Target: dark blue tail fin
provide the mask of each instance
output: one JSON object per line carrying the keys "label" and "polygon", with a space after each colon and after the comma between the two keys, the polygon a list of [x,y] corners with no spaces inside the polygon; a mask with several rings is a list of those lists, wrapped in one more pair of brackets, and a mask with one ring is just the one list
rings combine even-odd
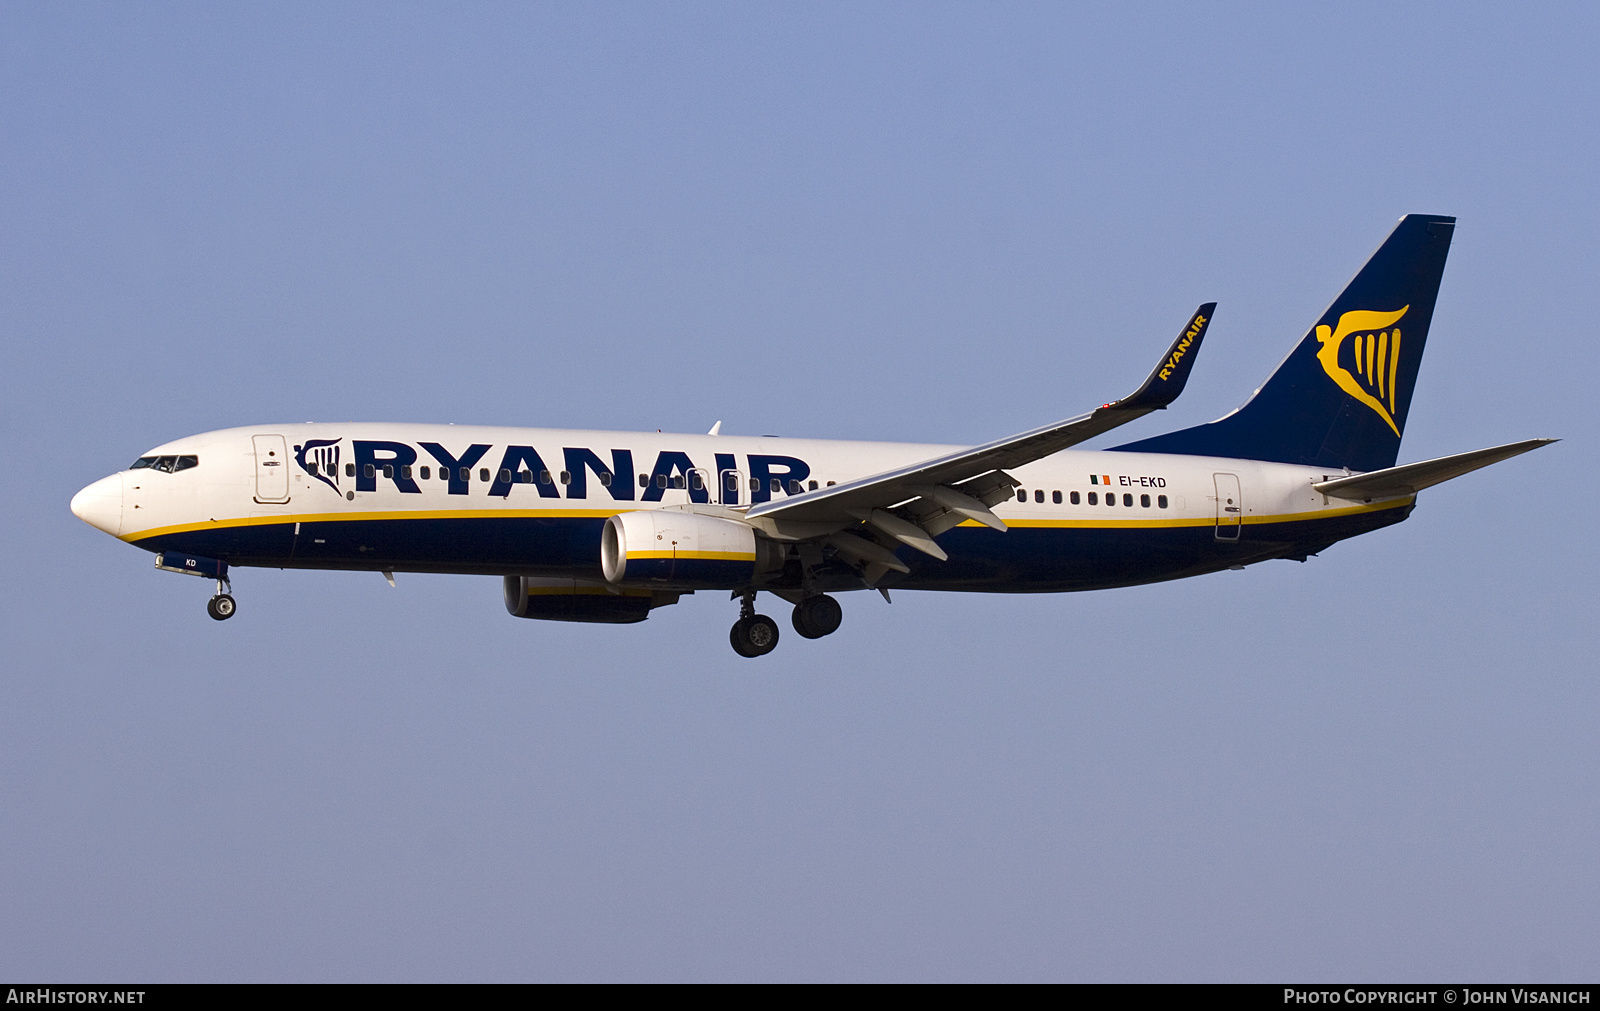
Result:
{"label": "dark blue tail fin", "polygon": [[1258,392],[1238,410],[1214,422],[1117,447],[1121,451],[1203,455],[1272,461],[1366,472],[1394,466],[1455,223],[1454,217],[1407,215]]}

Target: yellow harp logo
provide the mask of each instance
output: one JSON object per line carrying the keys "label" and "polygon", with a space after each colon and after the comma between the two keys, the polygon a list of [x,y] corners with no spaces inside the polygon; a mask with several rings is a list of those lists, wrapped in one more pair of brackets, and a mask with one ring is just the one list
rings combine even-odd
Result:
{"label": "yellow harp logo", "polygon": [[[1335,330],[1323,324],[1316,327],[1317,338],[1321,344],[1317,357],[1328,376],[1345,392],[1377,413],[1399,437],[1400,433],[1393,416],[1396,408],[1396,383],[1400,356],[1401,332],[1398,327],[1390,328],[1410,309],[1408,305],[1395,312],[1352,311],[1342,314]],[[1346,339],[1353,336],[1350,355],[1340,356]],[[1341,363],[1341,356],[1351,366]]]}

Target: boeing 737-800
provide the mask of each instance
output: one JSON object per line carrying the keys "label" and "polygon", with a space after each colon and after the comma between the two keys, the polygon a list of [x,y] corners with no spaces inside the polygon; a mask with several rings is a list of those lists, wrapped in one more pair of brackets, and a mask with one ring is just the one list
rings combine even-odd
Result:
{"label": "boeing 737-800", "polygon": [[723,436],[623,432],[362,423],[262,425],[204,433],[158,446],[74,496],[72,512],[94,527],[155,554],[155,567],[217,581],[208,612],[219,621],[235,614],[230,569],[249,566],[324,569],[484,574],[503,578],[506,609],[517,617],[585,622],[632,623],[694,591],[725,591],[742,603],[730,642],[743,657],[770,653],[779,639],[778,623],[754,610],[759,591],[793,604],[792,627],[807,639],[834,633],[843,613],[832,593],[870,589],[1043,592],[1101,589],[1193,576],[1276,558],[1305,559],[1337,541],[1406,520],[1422,489],[1554,441],[1538,439],[1396,467],[1398,452],[1454,226],[1454,217],[1407,215],[1266,382],[1242,407],[1218,421],[1096,452],[1071,447],[1172,403],[1186,385],[1215,307],[1202,304],[1137,392],[1078,417],[975,447]]}

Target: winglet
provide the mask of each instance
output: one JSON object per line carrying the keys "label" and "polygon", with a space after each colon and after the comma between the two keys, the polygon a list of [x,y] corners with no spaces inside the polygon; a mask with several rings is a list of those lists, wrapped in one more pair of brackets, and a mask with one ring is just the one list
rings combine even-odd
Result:
{"label": "winglet", "polygon": [[1134,409],[1148,410],[1163,409],[1176,400],[1183,390],[1216,307],[1216,303],[1205,303],[1198,308],[1161,361],[1138,390],[1130,396],[1106,405],[1105,408],[1121,410]]}

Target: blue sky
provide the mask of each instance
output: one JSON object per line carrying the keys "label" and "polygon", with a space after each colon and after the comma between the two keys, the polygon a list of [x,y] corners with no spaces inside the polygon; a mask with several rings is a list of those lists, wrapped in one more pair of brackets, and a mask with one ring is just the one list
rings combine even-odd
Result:
{"label": "blue sky", "polygon": [[[1593,980],[1600,971],[1600,771],[1593,542],[1582,522],[1596,498],[1592,358],[1599,17],[1584,5],[1012,5],[279,5],[10,5],[0,15],[0,429],[15,461],[1,529],[0,973],[35,979]],[[1199,301],[1220,303],[1185,399],[1118,435],[1136,437],[1218,417],[1249,395],[1404,212],[1460,217],[1401,456],[1405,462],[1541,435],[1565,442],[1424,494],[1411,521],[1291,562],[1138,589],[1063,596],[847,595],[841,633],[745,662],[725,645],[734,607],[706,593],[624,629],[515,621],[488,578],[240,571],[238,618],[212,623],[201,583],[170,576],[68,513],[71,493],[156,444],[200,430],[281,421],[388,420],[705,431],[974,443],[1070,415],[1131,390]]]}

